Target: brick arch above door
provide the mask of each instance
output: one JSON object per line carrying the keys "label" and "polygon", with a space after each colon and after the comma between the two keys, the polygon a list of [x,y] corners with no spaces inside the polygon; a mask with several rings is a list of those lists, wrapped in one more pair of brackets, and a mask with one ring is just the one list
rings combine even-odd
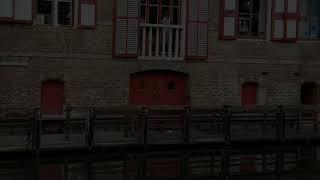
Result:
{"label": "brick arch above door", "polygon": [[129,103],[132,105],[145,105],[150,106],[154,105],[175,106],[187,105],[189,101],[187,93],[187,86],[188,76],[187,74],[173,71],[163,70],[150,70],[131,74],[130,77]]}

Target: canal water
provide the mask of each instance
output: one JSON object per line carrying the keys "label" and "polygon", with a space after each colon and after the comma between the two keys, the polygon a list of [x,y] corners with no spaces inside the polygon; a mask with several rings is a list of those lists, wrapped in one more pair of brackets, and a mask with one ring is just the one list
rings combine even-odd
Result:
{"label": "canal water", "polygon": [[189,150],[182,149],[174,150],[163,150],[159,151],[155,150],[132,151],[130,152],[125,150],[99,151],[89,153],[83,152],[69,152],[65,153],[53,152],[45,154],[35,155],[22,154],[16,155],[11,154],[0,159],[0,180],[159,180],[177,180],[184,179],[191,180],[195,179],[200,180],[282,180],[320,180],[320,152],[317,147],[289,146],[291,147],[266,147],[254,149],[250,148],[225,148],[221,149],[217,148],[200,148]]}

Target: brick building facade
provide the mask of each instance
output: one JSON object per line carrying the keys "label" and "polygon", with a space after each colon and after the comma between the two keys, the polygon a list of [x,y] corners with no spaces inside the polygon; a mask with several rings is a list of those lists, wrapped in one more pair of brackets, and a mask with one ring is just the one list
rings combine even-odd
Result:
{"label": "brick building facade", "polygon": [[[272,34],[274,8],[271,0],[266,2],[265,23],[265,30],[263,38],[243,37],[235,33],[234,38],[228,39],[223,37],[223,7],[232,6],[233,1],[229,0],[191,0],[182,3],[187,17],[191,17],[190,3],[198,3],[198,7],[205,9],[201,3],[208,3],[208,19],[207,23],[208,27],[207,42],[198,42],[198,45],[204,45],[203,49],[209,48],[204,58],[187,58],[187,48],[181,59],[151,58],[138,56],[124,57],[115,55],[117,45],[111,42],[117,41],[117,29],[117,9],[119,12],[119,5],[135,3],[135,0],[107,0],[85,1],[75,0],[71,2],[73,21],[70,26],[64,24],[60,25],[60,13],[54,24],[38,23],[39,2],[34,0],[31,22],[21,22],[15,19],[1,20],[0,28],[0,107],[5,108],[41,107],[42,87],[44,82],[48,80],[57,80],[64,83],[64,105],[87,107],[92,106],[129,105],[130,83],[130,75],[134,73],[152,70],[167,70],[181,72],[187,75],[186,98],[191,105],[204,106],[229,104],[234,105],[241,105],[242,85],[246,82],[254,82],[258,83],[257,98],[257,105],[296,105],[301,103],[301,87],[304,82],[313,82],[319,84],[320,67],[319,60],[320,43],[314,39],[304,39],[298,37],[296,41],[288,41],[276,40]],[[88,26],[81,26],[84,20],[79,9],[81,3],[92,4],[96,7],[85,12],[96,14],[94,22]],[[188,27],[184,27],[187,33],[192,33]],[[203,13],[206,17],[206,9],[202,13],[198,8],[198,14]],[[233,0],[237,6],[240,1]],[[207,21],[200,22],[198,16],[198,25]],[[182,22],[187,20],[181,17]],[[186,37],[192,39],[192,35]],[[237,8],[235,12],[239,13]]]}

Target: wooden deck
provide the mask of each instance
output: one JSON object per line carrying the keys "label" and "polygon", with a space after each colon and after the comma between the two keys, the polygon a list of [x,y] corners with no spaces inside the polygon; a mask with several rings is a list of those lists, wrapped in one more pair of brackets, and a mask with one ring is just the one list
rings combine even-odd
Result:
{"label": "wooden deck", "polygon": [[316,141],[320,140],[319,121],[319,109],[315,107],[280,107],[258,107],[254,109],[244,109],[240,107],[219,107],[215,108],[181,107],[170,108],[158,107],[149,108],[129,107],[91,108],[92,109],[67,108],[64,114],[59,116],[50,116],[41,114],[39,110],[34,110],[26,115],[17,113],[11,113],[1,112],[0,127],[0,151],[29,151],[36,152],[60,149],[64,150],[69,149],[93,149],[97,147],[132,146],[138,146],[143,147],[157,145],[186,145],[209,144],[225,144],[267,141],[265,142],[284,143],[294,141]]}

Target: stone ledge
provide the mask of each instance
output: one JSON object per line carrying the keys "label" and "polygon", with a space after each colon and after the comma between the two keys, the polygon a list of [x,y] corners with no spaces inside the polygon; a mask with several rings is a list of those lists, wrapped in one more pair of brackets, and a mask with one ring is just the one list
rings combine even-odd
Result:
{"label": "stone ledge", "polygon": [[29,64],[30,57],[28,56],[0,56],[0,66],[28,66]]}

